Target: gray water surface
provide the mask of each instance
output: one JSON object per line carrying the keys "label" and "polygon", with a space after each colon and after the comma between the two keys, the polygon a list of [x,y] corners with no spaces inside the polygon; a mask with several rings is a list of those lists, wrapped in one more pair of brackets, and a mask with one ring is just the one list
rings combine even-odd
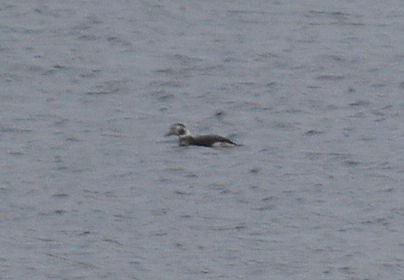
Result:
{"label": "gray water surface", "polygon": [[[207,1],[2,1],[0,7],[0,279],[319,279],[400,280],[404,274],[404,118],[404,3],[397,1]],[[214,149],[195,147],[178,147],[176,138],[164,138],[170,123],[183,122],[195,133],[219,133],[243,145],[232,149]]]}

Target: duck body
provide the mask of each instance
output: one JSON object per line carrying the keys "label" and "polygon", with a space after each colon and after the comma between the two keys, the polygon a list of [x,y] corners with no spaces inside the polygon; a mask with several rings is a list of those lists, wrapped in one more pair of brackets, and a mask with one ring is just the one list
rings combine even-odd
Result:
{"label": "duck body", "polygon": [[218,147],[233,146],[237,146],[237,144],[229,139],[225,137],[219,135],[211,134],[205,135],[193,136],[188,129],[182,123],[177,123],[170,126],[170,129],[166,136],[175,135],[179,136],[179,146],[187,146],[191,145],[207,147]]}
{"label": "duck body", "polygon": [[179,145],[182,146],[194,145],[198,146],[211,147],[217,147],[231,145],[236,146],[237,144],[230,140],[224,137],[218,135],[210,134],[192,137],[194,136],[189,136],[179,137]]}

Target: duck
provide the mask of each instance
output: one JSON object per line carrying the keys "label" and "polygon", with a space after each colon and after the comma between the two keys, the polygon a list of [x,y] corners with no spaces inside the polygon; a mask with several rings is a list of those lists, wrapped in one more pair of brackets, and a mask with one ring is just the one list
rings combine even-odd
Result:
{"label": "duck", "polygon": [[178,142],[179,146],[189,146],[191,145],[207,147],[217,147],[236,146],[240,146],[228,138],[222,136],[213,134],[193,136],[183,123],[176,123],[171,125],[168,132],[165,136],[171,136],[173,135],[178,136],[179,140]]}

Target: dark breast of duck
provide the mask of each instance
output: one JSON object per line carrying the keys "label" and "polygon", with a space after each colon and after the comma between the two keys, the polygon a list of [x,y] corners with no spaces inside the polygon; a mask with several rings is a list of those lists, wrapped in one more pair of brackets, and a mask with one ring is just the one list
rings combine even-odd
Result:
{"label": "dark breast of duck", "polygon": [[230,140],[224,137],[217,135],[201,135],[203,136],[198,136],[194,137],[190,136],[181,137],[180,140],[180,145],[195,145],[200,146],[211,147],[217,144],[221,143],[233,145],[237,145],[237,144]]}

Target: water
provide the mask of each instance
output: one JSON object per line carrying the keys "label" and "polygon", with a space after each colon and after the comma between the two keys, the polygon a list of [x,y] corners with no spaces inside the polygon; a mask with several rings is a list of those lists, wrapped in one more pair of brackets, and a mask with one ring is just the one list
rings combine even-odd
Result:
{"label": "water", "polygon": [[[402,186],[404,154],[403,44],[404,4],[399,1],[382,2],[378,1],[307,1],[296,3],[284,1],[119,1],[6,1],[0,5],[0,152],[0,247],[0,279],[394,279],[401,279],[404,274],[404,192]],[[194,147],[177,147],[176,139],[162,137],[173,122],[185,122],[194,133],[220,133],[244,145],[233,149],[213,149]]]}

